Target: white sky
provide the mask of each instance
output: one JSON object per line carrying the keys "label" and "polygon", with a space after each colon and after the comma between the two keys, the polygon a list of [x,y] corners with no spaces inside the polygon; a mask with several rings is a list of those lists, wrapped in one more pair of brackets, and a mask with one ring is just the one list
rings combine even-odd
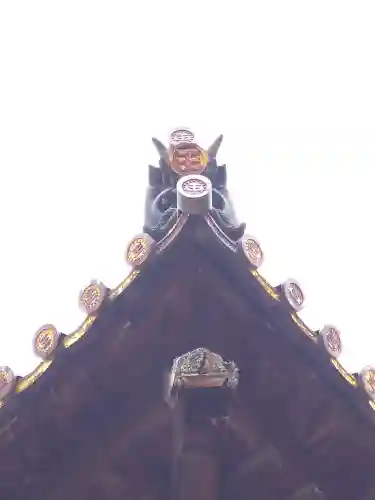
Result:
{"label": "white sky", "polygon": [[306,308],[301,315],[313,329],[332,322],[342,330],[344,345],[343,363],[353,371],[375,361],[375,336],[373,295],[375,242],[373,237],[375,136],[374,1],[319,0],[222,2],[38,0],[0,0],[0,202],[1,224],[0,267],[0,363],[9,365],[22,375],[38,364],[31,347],[34,330],[49,321],[68,334],[84,319],[76,304],[79,290],[95,277],[114,287],[128,272],[123,256],[126,243],[141,230],[148,163],[158,160],[150,141],[152,134],[166,140],[169,129],[180,124],[192,127],[205,147],[221,132],[226,135],[219,159],[228,164],[230,185],[240,218],[248,223],[248,231],[261,241],[267,258],[261,272],[275,285],[289,276],[299,280],[307,295]]}

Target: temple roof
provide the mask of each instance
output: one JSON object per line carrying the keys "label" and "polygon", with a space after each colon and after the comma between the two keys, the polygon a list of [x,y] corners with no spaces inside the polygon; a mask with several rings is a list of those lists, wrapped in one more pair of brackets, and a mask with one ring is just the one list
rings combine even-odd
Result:
{"label": "temple roof", "polygon": [[[78,470],[80,476],[88,473],[79,465],[83,451],[71,460],[74,439],[88,453],[105,421],[111,428],[102,432],[111,440],[121,414],[122,426],[133,426],[132,436],[147,433],[151,426],[164,425],[168,419],[163,398],[163,374],[173,358],[192,348],[204,345],[235,359],[240,371],[239,395],[241,400],[239,414],[249,413],[254,420],[263,420],[270,440],[296,464],[300,462],[304,472],[311,467],[328,492],[339,478],[350,495],[363,483],[363,491],[375,486],[371,482],[375,468],[375,370],[367,367],[359,374],[348,373],[340,363],[341,341],[339,330],[330,324],[318,331],[311,330],[297,315],[306,302],[301,286],[294,278],[276,286],[269,284],[259,271],[264,258],[260,243],[229,215],[220,213],[223,204],[215,205],[215,199],[228,194],[222,176],[218,185],[205,174],[214,154],[196,151],[189,142],[190,155],[206,166],[186,171],[172,187],[176,198],[161,215],[164,224],[149,224],[146,216],[144,231],[132,240],[126,250],[126,260],[132,267],[128,276],[112,291],[100,282],[91,282],[80,294],[80,304],[88,316],[72,334],[65,335],[52,325],[45,325],[38,330],[34,340],[35,350],[42,360],[39,366],[26,377],[17,377],[8,366],[1,369],[0,447],[7,458],[0,467],[0,494],[17,495],[21,498],[29,492],[55,492],[50,498],[59,498],[54,477],[56,470],[62,470],[67,492],[72,472]],[[349,484],[349,476],[354,471],[359,479]],[[165,186],[156,193],[151,203],[165,190]],[[158,144],[164,162],[165,150]],[[176,162],[175,172],[184,162]],[[142,415],[147,420],[138,425]],[[140,396],[137,386],[144,388]],[[151,177],[159,174],[150,170]]]}
{"label": "temple roof", "polygon": [[[345,392],[354,406],[371,422],[375,424],[375,402],[366,392],[366,386],[360,374],[347,372],[337,359],[341,351],[341,345],[333,346],[331,352],[322,335],[327,331],[335,336],[332,342],[340,343],[339,330],[332,326],[325,327],[320,331],[312,331],[298,315],[297,309],[302,309],[304,299],[303,292],[295,279],[274,288],[248,258],[248,252],[263,253],[255,237],[246,236],[240,245],[236,245],[227,238],[209,215],[203,220],[182,213],[174,226],[162,241],[154,244],[144,233],[135,237],[130,244],[127,254],[128,260],[131,264],[135,254],[134,246],[141,245],[152,248],[147,256],[150,261],[136,265],[118,286],[109,291],[102,283],[94,281],[84,289],[81,295],[86,301],[88,312],[92,311],[75,331],[67,335],[60,334],[56,344],[51,352],[43,353],[43,347],[36,348],[36,353],[45,358],[32,372],[23,377],[16,377],[11,389],[0,403],[2,406],[37,382],[47,371],[64,350],[70,348],[89,334],[98,320],[110,313],[120,299],[125,301],[131,294],[134,282],[147,278],[147,273],[160,266],[165,258],[169,259],[174,254],[173,248],[179,238],[184,239],[185,232],[191,241],[229,276],[232,284],[245,287],[243,292],[249,294],[249,300],[259,306],[264,316],[277,325],[282,325],[281,332],[287,342],[291,341],[301,348],[304,356],[321,366],[325,365],[325,373],[330,373],[330,380],[338,390]],[[45,340],[36,336],[35,342],[44,340],[44,349],[48,350],[52,344],[52,337]],[[41,333],[50,333],[54,325],[45,325],[36,332],[41,337]],[[1,377],[3,395],[7,377],[2,371]],[[293,295],[288,299],[288,294],[294,294],[301,303],[291,304],[295,299]],[[3,372],[11,369],[3,366]]]}
{"label": "temple roof", "polygon": [[[259,290],[266,292],[269,303],[278,302],[280,311],[287,312],[291,322],[290,327],[303,333],[310,341],[311,352],[318,350],[321,356],[327,358],[329,363],[338,371],[345,383],[353,389],[352,393],[358,401],[363,400],[363,389],[369,393],[368,404],[371,410],[368,414],[372,416],[375,409],[375,374],[369,366],[361,375],[348,373],[338,360],[341,350],[340,332],[337,328],[330,325],[323,327],[321,331],[313,331],[299,318],[298,313],[304,306],[304,295],[299,284],[294,280],[275,287],[269,284],[258,269],[263,262],[263,252],[256,238],[246,235],[238,242],[232,241],[219,226],[210,214],[203,217],[205,228],[201,233],[212,233],[216,239],[205,246],[202,251],[208,252],[212,260],[216,258],[217,248],[223,247],[227,249],[227,255],[223,256],[223,262],[240,269],[240,275],[244,272],[250,282],[255,280],[259,285]],[[148,246],[152,247],[151,256],[155,266],[165,251],[179,235],[189,219],[194,219],[194,214],[181,214],[165,236],[156,244],[148,234],[144,233],[134,238],[129,247],[126,258],[133,268],[128,276],[113,290],[108,289],[101,283],[94,281],[81,293],[80,306],[88,314],[81,325],[69,335],[61,335],[53,325],[43,325],[35,335],[36,353],[44,359],[31,373],[23,377],[16,377],[9,367],[2,367],[0,375],[0,407],[4,406],[4,401],[11,395],[22,392],[33,384],[44,374],[60,351],[72,346],[89,332],[94,323],[103,312],[104,307],[108,309],[122,295],[126,296],[128,287],[140,274],[149,251]],[[170,142],[174,145],[185,141],[189,146],[194,139],[192,132],[187,129],[182,128],[172,131]],[[138,258],[133,247],[139,244],[147,248],[147,255]],[[154,140],[161,155],[170,153],[158,140]],[[179,164],[173,158],[173,153],[170,161],[174,171],[179,172]],[[222,140],[222,135],[213,145],[216,154]],[[194,172],[201,173],[204,168],[194,168]],[[326,354],[320,347],[322,343],[326,347]],[[206,155],[205,151],[200,148],[201,154]],[[337,344],[331,350],[332,342]],[[233,280],[240,280],[237,275]],[[43,353],[42,342],[46,351]],[[204,162],[208,162],[208,154]],[[330,340],[326,340],[327,333]]]}

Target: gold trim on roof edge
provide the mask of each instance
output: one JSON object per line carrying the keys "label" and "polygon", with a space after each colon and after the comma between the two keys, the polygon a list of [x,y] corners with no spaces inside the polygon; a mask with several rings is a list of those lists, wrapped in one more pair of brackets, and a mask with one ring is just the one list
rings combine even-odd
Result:
{"label": "gold trim on roof edge", "polygon": [[280,301],[280,296],[276,291],[266,280],[263,276],[261,276],[257,270],[250,269],[251,274],[254,276],[261,285],[266,292],[275,300]]}
{"label": "gold trim on roof edge", "polygon": [[293,312],[292,314],[291,312],[291,317],[294,322],[303,332],[306,336],[312,340],[312,341],[317,342],[317,337],[316,333],[307,326],[297,314]]}
{"label": "gold trim on roof edge", "polygon": [[[275,300],[280,301],[280,295],[276,291],[260,274],[257,270],[250,269],[251,274],[253,275],[262,286],[265,291]],[[306,336],[316,343],[318,340],[316,333],[309,328],[298,316],[296,313],[292,312],[291,314],[291,318],[302,331]],[[354,387],[358,387],[358,383],[354,376],[345,370],[345,368],[339,363],[337,359],[331,358],[330,360],[333,365],[341,375],[348,383]],[[371,407],[375,410],[375,403],[373,406],[371,403]]]}
{"label": "gold trim on roof edge", "polygon": [[24,377],[18,381],[16,385],[15,392],[18,393],[23,391],[32,385],[49,367],[52,363],[53,359],[49,359],[51,360],[44,361],[37,366],[32,372]]}
{"label": "gold trim on roof edge", "polygon": [[[17,381],[14,393],[19,393],[25,390],[36,382],[47,370],[53,362],[53,358],[42,362],[30,373]],[[63,341],[63,347],[68,348],[78,341],[84,336],[95,321],[97,317],[97,313],[86,317],[82,324],[73,332],[65,337]],[[122,294],[127,287],[138,277],[141,271],[133,269],[129,274],[122,282],[109,292],[108,299],[112,301]],[[249,269],[250,272],[268,294],[276,301],[280,301],[280,295],[256,269]],[[339,363],[337,359],[331,358],[330,361],[340,374],[348,383],[354,387],[358,387],[358,383],[355,377],[351,374]],[[298,316],[295,312],[291,312],[291,318],[307,337],[317,343],[317,337],[316,332],[312,331]],[[173,233],[177,229],[177,235],[186,221],[182,217],[172,229],[169,233]],[[375,402],[369,400],[369,405],[375,412]],[[0,410],[4,405],[4,401],[0,400]]]}
{"label": "gold trim on roof edge", "polygon": [[[15,390],[16,393],[22,392],[36,382],[36,381],[41,375],[45,373],[52,363],[54,358],[52,358],[41,362],[32,372],[19,379],[16,385]],[[97,312],[87,316],[81,325],[72,333],[64,337],[63,344],[64,348],[69,348],[83,337],[94,323],[97,317]],[[133,269],[124,280],[117,285],[114,289],[110,290],[108,297],[108,301],[113,301],[122,294],[127,287],[137,278],[140,273],[138,269]],[[159,248],[159,252],[163,251],[174,239],[181,230],[188,218],[182,215],[178,219],[173,227],[167,235],[161,242]],[[0,410],[4,405],[4,401],[0,399]]]}
{"label": "gold trim on roof edge", "polygon": [[[42,362],[30,373],[18,380],[14,392],[18,393],[22,392],[35,383],[47,370],[51,365],[53,361],[53,358]],[[95,321],[97,317],[95,313],[86,317],[82,324],[72,333],[64,338],[63,343],[64,348],[68,348],[84,336]],[[110,291],[109,296],[109,300],[114,301],[136,278],[140,272],[139,270],[132,270],[130,273],[117,287]],[[0,410],[4,405],[4,401],[0,400]]]}
{"label": "gold trim on roof edge", "polygon": [[353,375],[346,371],[346,369],[341,365],[337,359],[333,358],[330,359],[330,360],[332,364],[346,381],[352,385],[354,387],[358,387],[358,383],[356,379]]}
{"label": "gold trim on roof edge", "polygon": [[95,321],[97,316],[95,315],[91,315],[86,317],[83,323],[72,333],[64,338],[63,342],[64,348],[68,348],[80,339],[85,335],[89,328],[94,322]]}
{"label": "gold trim on roof edge", "polygon": [[140,271],[138,270],[132,270],[130,273],[117,287],[110,291],[109,296],[109,300],[113,300],[119,296],[136,278],[140,273]]}
{"label": "gold trim on roof edge", "polygon": [[[84,336],[95,321],[98,315],[94,314],[86,317],[84,321],[79,328],[69,335],[65,337],[63,343],[65,348],[68,348]],[[112,301],[116,299],[135,279],[139,275],[140,271],[138,270],[132,270],[128,276],[115,288],[109,292],[108,298]]]}

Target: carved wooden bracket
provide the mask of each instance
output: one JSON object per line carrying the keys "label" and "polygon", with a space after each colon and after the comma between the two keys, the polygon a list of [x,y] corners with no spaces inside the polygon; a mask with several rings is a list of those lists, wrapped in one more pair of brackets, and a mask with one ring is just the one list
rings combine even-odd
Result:
{"label": "carved wooden bracket", "polygon": [[197,393],[208,394],[208,390],[233,389],[237,386],[239,379],[239,370],[234,362],[227,362],[218,354],[212,352],[205,348],[198,348],[182,355],[174,360],[169,377],[167,391],[167,401],[171,407],[174,407],[178,398],[180,393],[193,390]]}

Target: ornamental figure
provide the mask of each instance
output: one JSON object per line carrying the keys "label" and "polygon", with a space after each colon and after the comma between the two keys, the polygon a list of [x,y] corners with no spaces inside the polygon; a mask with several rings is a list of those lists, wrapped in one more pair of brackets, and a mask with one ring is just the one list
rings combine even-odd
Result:
{"label": "ornamental figure", "polygon": [[224,136],[219,136],[206,151],[195,142],[194,134],[188,129],[179,128],[171,133],[168,149],[159,139],[153,138],[153,142],[160,156],[158,167],[149,166],[149,185],[146,197],[144,231],[150,235],[155,241],[160,241],[176,222],[178,214],[176,185],[179,179],[186,175],[203,175],[208,178],[212,185],[212,206],[210,213],[216,223],[227,236],[234,241],[238,241],[243,236],[245,229],[245,224],[240,224],[237,220],[227,187],[227,179],[226,166],[217,164],[216,157]]}
{"label": "ornamental figure", "polygon": [[173,365],[170,374],[168,388],[168,398],[169,402],[173,401],[181,389],[197,389],[228,388],[233,389],[237,386],[239,379],[239,372],[237,367],[234,362],[226,362],[220,355],[205,348],[198,348],[184,354],[173,361]]}

